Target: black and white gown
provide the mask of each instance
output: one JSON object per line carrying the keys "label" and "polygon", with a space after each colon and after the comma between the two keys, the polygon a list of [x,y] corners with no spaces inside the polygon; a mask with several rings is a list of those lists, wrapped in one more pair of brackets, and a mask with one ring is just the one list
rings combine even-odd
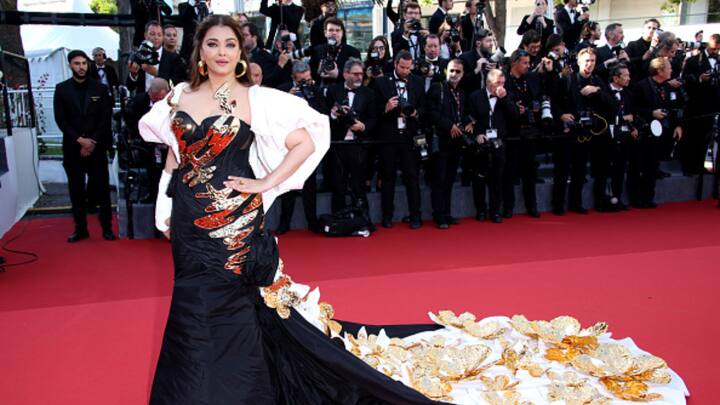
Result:
{"label": "black and white gown", "polygon": [[[276,196],[290,188],[300,188],[330,144],[328,118],[314,111],[298,97],[256,86],[250,88],[252,126],[229,112],[195,121],[188,113],[174,108],[185,86],[179,86],[141,120],[140,130],[146,140],[168,144],[181,161],[166,192],[172,197],[172,251],[175,270],[172,300],[150,398],[150,404],[187,405],[272,404],[321,405],[330,404],[432,404],[441,403],[482,404],[549,403],[554,399],[591,398],[599,403],[621,403],[619,395],[662,395],[656,403],[684,404],[686,391],[683,382],[658,358],[646,355],[630,341],[612,341],[603,323],[583,330],[574,318],[564,317],[548,322],[531,322],[522,317],[477,319],[468,313],[457,316],[445,310],[431,316],[431,324],[370,327],[333,320],[332,305],[320,301],[319,291],[295,282],[284,271],[275,240],[264,227],[264,213]],[[252,178],[264,176],[281,162],[285,154],[284,137],[297,127],[307,129],[316,145],[315,152],[285,183],[264,194],[242,194],[224,186],[223,181],[230,175]],[[628,378],[646,385],[644,390],[628,384]]]}

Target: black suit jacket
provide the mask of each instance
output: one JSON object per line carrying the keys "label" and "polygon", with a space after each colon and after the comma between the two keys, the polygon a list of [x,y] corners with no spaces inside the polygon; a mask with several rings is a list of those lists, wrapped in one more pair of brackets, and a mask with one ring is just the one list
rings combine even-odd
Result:
{"label": "black suit jacket", "polygon": [[571,114],[578,118],[578,114],[581,109],[590,109],[591,111],[608,119],[611,115],[611,111],[612,97],[607,86],[598,76],[593,74],[588,80],[588,84],[600,87],[601,90],[586,97],[580,94],[580,90],[585,79],[582,79],[579,73],[575,73],[567,77],[562,78],[560,84],[559,99],[555,100],[558,108],[553,114],[558,118],[563,114]]}
{"label": "black suit jacket", "polygon": [[[398,125],[398,119],[400,116],[400,109],[399,107],[385,113],[385,107],[389,99],[398,95],[394,72],[392,75],[380,77],[375,80],[375,98],[378,110],[378,114],[379,118],[376,132],[379,139],[398,139],[399,134]],[[425,97],[424,84],[422,79],[412,74],[407,79],[406,86],[409,103],[414,106],[417,113],[417,118],[413,119],[409,117],[406,121],[406,129],[405,133],[406,139],[416,135],[419,128],[419,122],[423,119],[425,112]]]}
{"label": "black suit jacket", "polygon": [[574,23],[572,23],[569,15],[566,9],[563,7],[556,13],[556,22],[560,30],[567,49],[574,49],[580,38],[581,31],[585,20],[578,20],[580,13],[578,12]]}
{"label": "black suit jacket", "polygon": [[164,2],[160,2],[160,19],[158,18],[157,9],[152,6],[152,1],[144,0],[131,0],[131,13],[135,20],[134,29],[133,46],[137,48],[144,39],[144,31],[146,23],[152,20],[159,20],[160,24],[162,24],[162,15],[170,16],[172,13],[172,8]]}
{"label": "black suit jacket", "polygon": [[63,135],[63,153],[65,159],[80,159],[80,146],[77,142],[78,137],[90,138],[96,141],[95,153],[106,150],[112,143],[110,127],[112,110],[107,87],[92,79],[86,81],[87,90],[84,104],[82,104],[73,77],[56,85],[53,101],[55,120]]}
{"label": "black suit jacket", "polygon": [[[377,122],[377,107],[373,90],[362,86],[355,90],[355,95],[353,99],[352,109],[357,113],[359,121],[365,125],[365,131],[356,134],[357,137],[370,137]],[[344,106],[348,99],[346,90],[344,84],[340,84],[329,87],[326,96],[328,112],[336,103]],[[338,120],[331,118],[331,140],[343,140],[349,127]]]}
{"label": "black suit jacket", "polygon": [[[392,55],[397,55],[397,53],[403,50],[410,51],[410,44],[409,40],[404,38],[400,30],[395,30],[391,35]],[[421,35],[417,35],[417,55],[416,56],[424,54],[425,37]]]}
{"label": "black suit jacket", "polygon": [[139,137],[138,124],[141,118],[151,109],[150,102],[150,98],[148,92],[144,92],[135,95],[128,104],[125,110],[125,115],[124,117],[126,125],[129,130],[131,135],[135,137]]}
{"label": "black suit jacket", "polygon": [[[504,98],[498,99],[492,116],[492,128],[497,130],[498,139],[506,138],[512,135],[513,122],[517,121],[519,115],[511,94],[509,92]],[[475,120],[474,131],[474,135],[485,134],[487,130],[491,128],[490,123],[490,103],[486,89],[481,89],[472,93],[469,98],[467,108],[468,114]]]}
{"label": "black suit jacket", "polygon": [[689,113],[693,115],[702,115],[720,111],[720,107],[717,102],[720,100],[720,86],[712,86],[710,81],[700,82],[700,76],[705,73],[711,70],[711,65],[704,51],[699,54],[691,57],[686,61],[682,76],[685,81],[689,98],[688,107]]}
{"label": "black suit jacket", "polygon": [[612,117],[608,124],[614,124],[623,118],[622,116],[631,114],[636,115],[635,108],[636,108],[633,99],[632,91],[628,88],[622,89],[619,93],[619,100],[614,90],[609,85],[608,90],[611,95],[610,115]]}
{"label": "black suit jacket", "polygon": [[[349,45],[342,44],[336,60],[336,64],[338,69],[338,77],[333,80],[326,79],[325,83],[342,83],[344,79],[342,74],[345,62],[351,57],[360,59],[360,52],[355,48]],[[326,44],[322,44],[311,49],[310,65],[313,77],[319,84],[320,78],[318,71],[320,65],[320,61],[325,57],[328,45]]]}
{"label": "black suit jacket", "polygon": [[[596,57],[596,62],[595,73],[605,81],[608,82],[609,80],[609,69],[605,66],[605,62],[616,57],[615,53],[613,52],[611,47],[607,44],[600,47],[595,47]],[[611,64],[610,68],[613,66]]]}
{"label": "black suit jacket", "polygon": [[[158,77],[171,81],[174,85],[182,82],[186,80],[186,72],[187,68],[180,55],[163,50],[158,68]],[[145,73],[142,69],[138,72],[138,76],[134,81],[129,74],[126,85],[130,91],[140,92],[144,92],[148,89],[145,88]]]}
{"label": "black suit jacket", "polygon": [[[108,83],[109,91],[113,92],[114,88],[120,85],[118,75],[114,67],[113,67],[105,63],[104,70]],[[90,67],[88,72],[91,78],[92,78],[100,83],[100,79],[98,69],[95,63],[90,62]]]}
{"label": "black suit jacket", "polygon": [[438,34],[440,26],[442,25],[445,19],[446,14],[439,7],[433,14],[429,20],[428,29],[431,34]]}
{"label": "black suit jacket", "polygon": [[428,92],[426,99],[426,120],[427,124],[434,128],[439,140],[440,147],[444,148],[452,144],[452,139],[450,135],[450,131],[453,125],[457,124],[462,131],[462,124],[468,115],[466,106],[468,102],[466,92],[458,85],[459,106],[454,97],[447,82],[433,84]]}
{"label": "black suit jacket", "polygon": [[625,50],[630,59],[630,72],[632,77],[632,81],[636,83],[645,78],[648,77],[648,73],[642,69],[644,64],[642,58],[649,48],[651,43],[650,41],[645,41],[642,37],[637,40],[629,42]]}
{"label": "black suit jacket", "polygon": [[281,20],[281,19],[289,31],[295,33],[297,36],[296,46],[300,46],[299,26],[305,11],[303,7],[297,5],[292,3],[281,7],[277,4],[274,4],[268,7],[268,0],[261,0],[259,12],[271,19],[271,26],[266,43],[266,48],[272,49],[274,45],[276,32]]}
{"label": "black suit jacket", "polygon": [[542,19],[544,19],[546,26],[543,28],[538,19],[533,20],[533,24],[528,24],[526,20],[530,15],[525,15],[522,20],[520,25],[516,31],[518,35],[522,36],[526,32],[530,30],[534,30],[541,35],[541,45],[544,50],[547,40],[550,35],[554,33],[554,24],[553,20],[543,16]]}
{"label": "black suit jacket", "polygon": [[[673,102],[667,96],[674,90],[666,83],[659,85],[650,76],[638,82],[633,88],[632,95],[635,107],[635,113],[649,123],[654,119],[652,115],[653,111],[660,108],[669,109],[676,108],[683,109],[683,102],[679,98]],[[673,129],[681,123],[677,121],[670,121],[667,130],[675,130]],[[666,97],[664,102],[661,96],[661,89],[665,91]]]}
{"label": "black suit jacket", "polygon": [[478,75],[474,72],[478,60],[484,57],[489,59],[490,55],[479,55],[475,49],[472,49],[461,54],[459,58],[462,60],[464,68],[464,75],[461,84],[468,93],[471,93],[476,90],[485,87],[484,79],[486,72],[482,70]]}
{"label": "black suit jacket", "polygon": [[193,42],[196,30],[199,23],[198,20],[198,16],[195,7],[191,6],[188,2],[183,2],[178,4],[178,16],[181,22],[181,26],[183,29],[182,44],[181,42],[180,54],[185,61],[189,60],[193,49]]}

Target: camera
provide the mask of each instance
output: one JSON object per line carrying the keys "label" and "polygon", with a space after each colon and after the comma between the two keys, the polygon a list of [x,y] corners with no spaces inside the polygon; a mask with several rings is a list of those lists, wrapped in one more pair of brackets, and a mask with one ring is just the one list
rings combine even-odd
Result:
{"label": "camera", "polygon": [[625,46],[626,45],[622,42],[621,42],[611,48],[613,53],[614,53],[616,57],[619,57],[621,52],[624,50]]}
{"label": "camera", "polygon": [[592,129],[593,125],[593,115],[591,111],[587,110],[579,111],[579,116],[577,122],[577,126],[584,130],[588,130]]}
{"label": "camera", "polygon": [[416,64],[416,68],[417,74],[423,77],[426,77],[431,74],[435,74],[435,65],[423,58],[423,59],[418,60]]}
{"label": "camera", "polygon": [[468,124],[472,124],[474,126],[476,123],[474,119],[470,116],[467,116],[461,123],[457,124],[462,131],[462,135],[460,139],[462,143],[462,147],[466,149],[469,148],[477,147],[478,145],[475,138],[473,131],[466,131],[465,129]]}
{"label": "camera", "polygon": [[461,40],[461,36],[460,32],[457,28],[453,27],[449,30],[449,35],[447,39],[447,42],[453,43],[460,42]]}
{"label": "camera", "polygon": [[408,100],[404,98],[400,98],[399,106],[400,108],[401,113],[407,117],[413,116],[412,115],[416,112],[415,108]]}
{"label": "camera", "polygon": [[413,142],[414,146],[418,149],[420,154],[421,160],[427,160],[429,157],[429,146],[428,142],[427,137],[424,133],[422,133],[413,137]]}
{"label": "camera", "polygon": [[326,74],[332,71],[336,68],[336,62],[339,52],[339,46],[337,40],[334,38],[329,38],[327,43],[326,52],[324,57],[321,62],[321,71]]}
{"label": "camera", "polygon": [[356,111],[349,106],[349,100],[345,99],[342,103],[335,103],[336,111],[336,115],[339,121],[348,127],[353,125],[358,118]]}
{"label": "camera", "polygon": [[421,30],[422,30],[422,25],[420,21],[416,19],[411,19],[407,21],[407,23],[410,33],[416,33]]}
{"label": "camera", "polygon": [[553,120],[552,110],[551,105],[551,98],[546,95],[542,96],[541,109],[541,120],[544,124],[548,125],[552,124]]}
{"label": "camera", "polygon": [[289,49],[289,45],[290,43],[294,43],[297,39],[297,37],[295,33],[290,33],[280,37],[281,46],[281,50],[284,51],[288,51]]}
{"label": "camera", "polygon": [[490,58],[490,62],[497,64],[502,64],[504,60],[506,53],[506,51],[504,47],[500,46],[496,51]]}
{"label": "camera", "polygon": [[720,73],[717,62],[714,69],[712,68],[706,72],[710,77],[709,82],[711,86],[718,86],[720,83]]}
{"label": "camera", "polygon": [[159,63],[159,56],[158,52],[154,48],[154,46],[152,42],[148,40],[144,40],[139,46],[137,51],[131,53],[129,57],[130,61],[140,65],[144,64],[155,65]]}
{"label": "camera", "polygon": [[311,100],[316,97],[314,83],[310,81],[302,79],[298,84],[299,92],[295,94],[300,96],[306,100]]}
{"label": "camera", "polygon": [[370,68],[371,74],[373,76],[377,76],[383,73],[381,61],[379,53],[374,51],[369,54],[368,60],[368,64]]}
{"label": "camera", "polygon": [[683,44],[684,48],[689,51],[696,50],[700,50],[705,49],[708,43],[704,42],[696,42],[698,41],[693,42],[685,41]]}
{"label": "camera", "polygon": [[581,6],[581,9],[583,13],[585,13],[589,11],[589,6],[595,4],[596,0],[581,0],[578,2]]}

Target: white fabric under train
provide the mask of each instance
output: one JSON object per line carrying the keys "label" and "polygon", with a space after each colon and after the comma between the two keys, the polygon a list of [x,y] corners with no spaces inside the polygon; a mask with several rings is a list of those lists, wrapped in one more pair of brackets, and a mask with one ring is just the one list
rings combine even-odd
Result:
{"label": "white fabric under train", "polygon": [[[536,405],[543,404],[562,404],[560,401],[550,402],[547,398],[550,380],[545,374],[540,377],[532,377],[528,371],[520,370],[513,376],[506,367],[495,365],[484,371],[483,375],[491,378],[502,375],[510,376],[513,381],[520,381],[514,390],[520,394],[522,401],[529,401]],[[457,347],[480,344],[490,347],[492,351],[485,362],[489,364],[501,359],[502,348],[497,340],[486,340],[475,337],[457,328],[446,326],[442,329],[415,334],[401,339],[410,344],[423,341],[429,341],[439,336],[443,338],[447,344]],[[289,289],[297,296],[303,298],[301,302],[293,307],[305,320],[325,333],[325,328],[320,307],[320,293],[319,288],[312,289],[308,286],[293,282]],[[650,387],[649,392],[661,394],[662,398],[647,403],[659,405],[685,405],[689,393],[682,379],[674,371],[669,370],[672,379],[669,384],[663,385],[648,383]],[[452,403],[466,405],[491,404],[482,397],[488,390],[481,381],[465,381],[457,383],[453,383],[450,395]],[[605,404],[619,405],[637,403],[614,398],[595,377],[582,373],[571,367],[546,359],[541,355],[532,358],[540,367],[557,373],[574,372],[584,378],[603,395],[613,399]],[[531,339],[515,330],[510,326],[510,318],[502,316],[484,318],[480,323],[496,321],[510,332],[505,337],[520,346]],[[649,354],[639,348],[631,338],[616,340],[611,338],[611,333],[606,333],[598,337],[598,343],[612,343],[624,346],[630,350],[633,355]],[[400,376],[392,376],[397,380],[412,388],[407,372]],[[390,339],[381,330],[377,342],[381,345],[389,343]],[[351,344],[346,334],[340,335],[331,332],[331,336],[342,338],[347,348],[351,348]],[[276,281],[284,275],[281,265],[275,277]],[[440,323],[434,314],[429,313],[430,321]]]}

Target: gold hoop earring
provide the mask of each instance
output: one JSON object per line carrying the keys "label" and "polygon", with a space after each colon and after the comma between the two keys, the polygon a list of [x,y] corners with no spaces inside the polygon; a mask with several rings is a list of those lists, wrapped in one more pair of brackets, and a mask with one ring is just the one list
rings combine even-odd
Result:
{"label": "gold hoop earring", "polygon": [[[236,66],[235,73],[236,71],[236,78],[241,78],[247,73],[248,67],[247,62],[241,59]],[[242,71],[238,73],[238,69],[237,66],[242,66]]]}
{"label": "gold hoop earring", "polygon": [[206,67],[203,61],[201,59],[197,64],[198,70],[198,74],[199,72],[200,76],[205,77],[207,76],[207,72]]}

